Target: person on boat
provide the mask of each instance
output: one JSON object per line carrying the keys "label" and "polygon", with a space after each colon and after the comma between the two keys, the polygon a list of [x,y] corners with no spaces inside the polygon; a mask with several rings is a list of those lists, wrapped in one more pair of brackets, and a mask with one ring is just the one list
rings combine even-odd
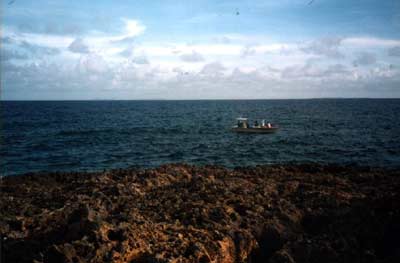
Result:
{"label": "person on boat", "polygon": [[271,122],[270,124],[268,121],[267,126],[268,128],[272,128]]}
{"label": "person on boat", "polygon": [[254,125],[254,127],[258,127],[259,125],[257,120],[255,120]]}
{"label": "person on boat", "polygon": [[261,124],[261,128],[262,126],[264,129],[265,125],[265,120],[262,120]]}

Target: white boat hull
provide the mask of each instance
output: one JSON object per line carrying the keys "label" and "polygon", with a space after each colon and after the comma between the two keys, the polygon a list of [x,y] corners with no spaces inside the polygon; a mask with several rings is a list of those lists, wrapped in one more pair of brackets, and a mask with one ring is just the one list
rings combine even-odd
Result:
{"label": "white boat hull", "polygon": [[232,130],[233,132],[242,133],[273,133],[277,132],[279,128],[277,127],[273,127],[269,128],[265,127],[253,128],[245,128],[233,127]]}

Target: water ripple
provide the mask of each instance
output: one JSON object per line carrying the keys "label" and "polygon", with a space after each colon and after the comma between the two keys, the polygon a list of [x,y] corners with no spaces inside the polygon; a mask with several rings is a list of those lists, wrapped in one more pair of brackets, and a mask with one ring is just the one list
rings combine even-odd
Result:
{"label": "water ripple", "polygon": [[[63,102],[2,102],[3,122],[2,134],[4,147],[0,149],[1,164],[4,168],[0,174],[14,174],[42,170],[98,170],[136,166],[149,167],[172,162],[187,162],[195,164],[217,164],[230,167],[274,163],[313,162],[400,167],[400,119],[397,114],[400,110],[400,100],[376,100],[356,99],[354,100],[271,100],[249,101],[101,101]],[[236,134],[229,131],[238,116],[263,119],[279,124],[281,128],[278,133],[269,135]]]}

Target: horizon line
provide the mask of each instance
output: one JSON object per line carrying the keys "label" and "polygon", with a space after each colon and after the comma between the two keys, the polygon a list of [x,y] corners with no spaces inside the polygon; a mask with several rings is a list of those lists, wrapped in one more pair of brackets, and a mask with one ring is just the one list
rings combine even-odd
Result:
{"label": "horizon line", "polygon": [[265,98],[257,99],[253,98],[239,99],[235,98],[229,99],[223,99],[219,98],[211,99],[201,99],[203,98],[195,99],[163,99],[159,98],[149,99],[4,99],[0,99],[0,102],[12,102],[35,101],[49,102],[54,101],[251,101],[274,100],[333,100],[362,99],[380,100],[385,99],[400,99],[400,97],[395,97],[391,98],[387,97],[312,97],[308,98]]}

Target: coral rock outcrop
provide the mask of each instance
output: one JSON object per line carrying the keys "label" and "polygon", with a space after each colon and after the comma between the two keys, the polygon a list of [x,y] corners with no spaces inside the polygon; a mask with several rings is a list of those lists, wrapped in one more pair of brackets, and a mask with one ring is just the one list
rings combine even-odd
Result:
{"label": "coral rock outcrop", "polygon": [[129,169],[90,173],[52,173],[30,174],[2,178],[0,198],[0,230],[2,237],[2,262],[213,262],[217,263],[252,262],[400,262],[400,173],[395,170],[310,165],[284,166],[260,166],[230,170],[213,166],[200,167],[181,164],[172,164],[153,169]]}

